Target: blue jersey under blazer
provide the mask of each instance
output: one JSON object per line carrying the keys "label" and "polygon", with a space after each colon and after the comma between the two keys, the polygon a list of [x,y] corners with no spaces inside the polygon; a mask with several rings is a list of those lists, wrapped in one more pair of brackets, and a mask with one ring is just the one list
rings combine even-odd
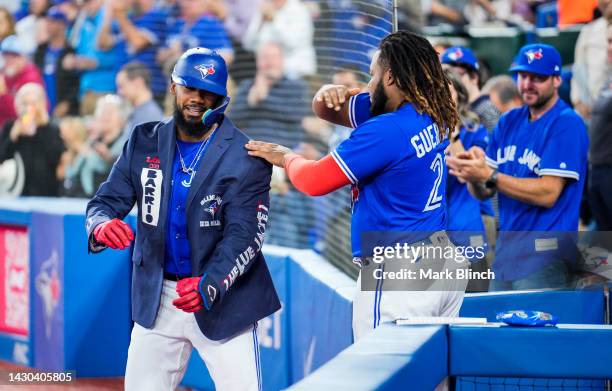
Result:
{"label": "blue jersey under blazer", "polygon": [[[187,233],[191,254],[191,268],[193,277],[205,274],[213,280],[219,291],[211,308],[194,313],[202,334],[212,340],[222,340],[233,336],[259,320],[279,310],[280,303],[261,250],[268,215],[270,182],[272,167],[264,160],[249,156],[244,146],[249,140],[226,116],[201,161],[186,199]],[[88,204],[86,225],[90,251],[97,252],[104,248],[93,240],[93,229],[101,223],[114,218],[124,219],[136,202],[138,208],[137,232],[133,252],[132,297],[132,319],[145,328],[153,328],[159,306],[162,288],[167,216],[171,190],[172,170],[176,141],[174,119],[142,124],[134,128],[107,180]]]}

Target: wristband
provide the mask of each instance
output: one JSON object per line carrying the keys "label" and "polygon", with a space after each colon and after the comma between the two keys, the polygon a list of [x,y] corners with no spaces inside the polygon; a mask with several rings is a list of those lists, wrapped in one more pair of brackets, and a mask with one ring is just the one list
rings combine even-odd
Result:
{"label": "wristband", "polygon": [[497,187],[498,173],[498,169],[496,168],[490,176],[485,182],[485,188],[491,190],[495,190]]}

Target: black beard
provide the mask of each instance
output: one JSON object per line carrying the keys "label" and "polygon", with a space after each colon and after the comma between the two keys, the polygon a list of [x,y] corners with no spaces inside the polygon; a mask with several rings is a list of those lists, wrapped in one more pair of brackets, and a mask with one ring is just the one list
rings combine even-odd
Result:
{"label": "black beard", "polygon": [[386,106],[388,99],[384,90],[382,83],[379,82],[375,89],[374,94],[371,98],[371,102],[370,113],[375,116],[386,113]]}
{"label": "black beard", "polygon": [[532,108],[537,110],[540,109],[549,103],[549,101],[553,98],[554,92],[547,96],[543,96],[541,95],[531,107]]}
{"label": "black beard", "polygon": [[174,108],[173,117],[176,125],[179,129],[183,131],[189,136],[195,138],[201,138],[210,130],[210,126],[205,126],[201,120],[195,121],[187,121],[175,101],[174,104]]}

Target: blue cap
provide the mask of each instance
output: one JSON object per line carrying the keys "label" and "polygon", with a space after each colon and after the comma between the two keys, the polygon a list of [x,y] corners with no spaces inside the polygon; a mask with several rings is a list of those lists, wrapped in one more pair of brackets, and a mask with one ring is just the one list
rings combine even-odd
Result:
{"label": "blue cap", "polygon": [[522,71],[546,76],[555,75],[560,75],[562,66],[561,56],[557,49],[550,45],[540,43],[524,45],[520,50],[511,67],[508,71],[513,72],[518,72]]}
{"label": "blue cap", "polygon": [[46,16],[51,19],[62,22],[67,25],[68,23],[69,25],[69,21],[68,19],[64,12],[63,12],[56,6],[54,6],[49,9]]}
{"label": "blue cap", "polygon": [[461,65],[466,66],[471,69],[477,71],[479,70],[479,66],[478,61],[472,50],[468,48],[460,46],[453,46],[444,51],[441,57],[441,61],[443,64],[456,65]]}
{"label": "blue cap", "polygon": [[16,35],[10,35],[3,39],[0,45],[0,52],[5,53],[11,53],[21,55],[27,55],[28,53],[24,45],[20,41]]}

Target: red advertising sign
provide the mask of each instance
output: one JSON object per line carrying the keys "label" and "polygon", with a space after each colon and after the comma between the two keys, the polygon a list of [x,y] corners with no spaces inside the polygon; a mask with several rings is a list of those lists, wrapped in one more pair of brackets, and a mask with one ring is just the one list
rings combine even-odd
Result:
{"label": "red advertising sign", "polygon": [[29,239],[27,227],[0,226],[0,332],[3,332],[27,336],[29,332],[29,277]]}

